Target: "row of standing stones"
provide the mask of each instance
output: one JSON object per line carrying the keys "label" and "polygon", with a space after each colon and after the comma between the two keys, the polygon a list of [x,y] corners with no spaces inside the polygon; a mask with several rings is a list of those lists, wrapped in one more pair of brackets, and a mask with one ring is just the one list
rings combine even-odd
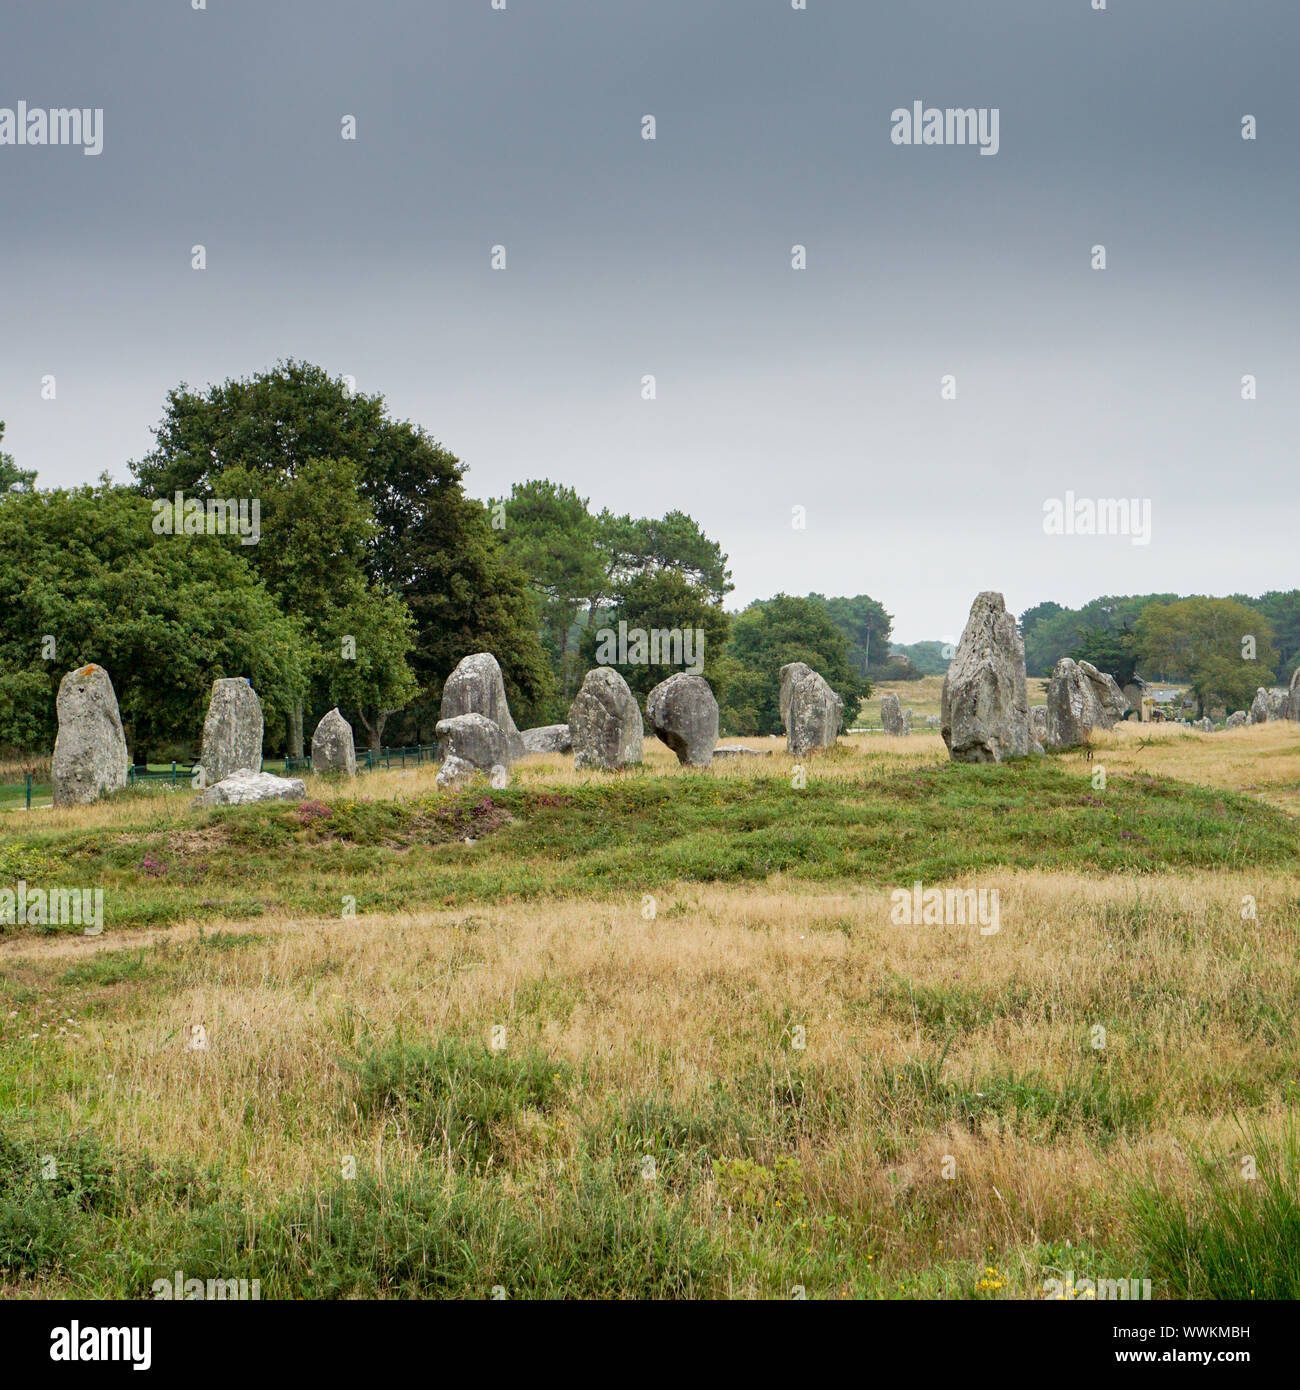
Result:
{"label": "row of standing stones", "polygon": [[[52,795],[54,806],[85,804],[126,787],[130,761],[115,692],[108,671],[93,662],[64,675],[56,701],[58,729],[51,765]],[[306,793],[302,779],[276,777],[262,771],[263,716],[260,701],[247,678],[223,678],[214,682],[204,725],[199,763],[202,791],[194,803],[201,806],[231,804],[270,799],[299,799]],[[321,719],[312,738],[312,761],[314,770],[355,775],[356,759],[351,727],[335,707]]]}
{"label": "row of standing stones", "polygon": [[[1087,662],[1061,658],[1049,681],[1046,706],[1028,706],[1023,641],[1000,593],[979,593],[942,686],[940,729],[953,762],[996,762],[1084,744],[1092,730],[1112,728],[1131,707],[1115,680]],[[645,726],[638,703],[621,675],[606,666],[589,671],[569,710],[568,723],[519,731],[511,717],[500,666],[489,652],[463,658],[445,683],[436,731],[441,761],[437,785],[446,787],[483,772],[500,786],[514,763],[529,753],[572,752],[577,768],[621,769],[641,762]],[[52,762],[53,801],[56,807],[90,802],[125,787],[130,760],[109,672],[92,663],[65,674],[57,696],[58,731]],[[263,716],[260,701],[246,677],[215,680],[202,735],[200,807],[305,796],[303,780],[262,773]],[[718,745],[718,704],[706,679],[681,672],[653,687],[645,702],[650,731],[688,767],[708,767],[715,757],[768,755],[768,751]],[[843,726],[843,702],[820,674],[803,662],[780,667],[780,711],[790,754],[800,756],[833,746]],[[351,727],[335,707],[320,720],[312,739],[312,770],[355,775],[357,766]],[[1300,675],[1297,670],[1287,692],[1260,688],[1249,713],[1237,711],[1228,718],[1226,728],[1284,718],[1300,721]],[[908,734],[912,718],[892,693],[882,700],[882,725],[891,734]]]}

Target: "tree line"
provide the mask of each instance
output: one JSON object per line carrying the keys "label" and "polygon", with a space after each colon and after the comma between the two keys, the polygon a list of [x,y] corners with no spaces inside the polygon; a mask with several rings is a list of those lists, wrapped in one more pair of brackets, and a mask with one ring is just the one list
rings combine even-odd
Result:
{"label": "tree line", "polygon": [[[168,393],[150,451],[128,464],[131,481],[49,490],[0,452],[0,746],[47,752],[56,732],[54,695],[64,671],[94,659],[113,676],[130,747],[137,761],[192,757],[213,679],[246,674],[263,699],[267,745],[298,757],[317,718],[336,703],[372,745],[432,740],[443,682],[461,656],[484,649],[498,656],[517,723],[562,722],[585,670],[600,660],[618,668],[639,697],[681,665],[609,654],[609,635],[621,630],[701,634],[702,670],[718,694],[724,729],[734,734],[779,732],[778,666],[801,659],[823,672],[853,716],[889,652],[890,617],[875,599],[779,595],[728,613],[731,577],[722,547],[682,510],[654,519],[594,510],[574,490],[546,479],[523,482],[484,504],[465,493],[465,465],[420,426],[392,418],[381,395],[361,393],[316,365],[289,359],[266,372],[197,390],[183,383]],[[261,513],[257,544],[235,533],[211,534],[198,513],[160,530],[154,521],[179,493],[185,500],[256,499]]]}

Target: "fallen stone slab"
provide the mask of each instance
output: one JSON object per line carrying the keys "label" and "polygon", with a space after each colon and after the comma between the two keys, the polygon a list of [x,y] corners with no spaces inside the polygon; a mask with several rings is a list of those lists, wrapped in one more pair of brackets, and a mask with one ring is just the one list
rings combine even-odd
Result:
{"label": "fallen stone slab", "polygon": [[195,798],[192,804],[196,809],[249,804],[271,801],[300,801],[306,796],[305,783],[301,779],[280,777],[270,773],[239,770],[207,788]]}
{"label": "fallen stone slab", "polygon": [[567,753],[572,751],[572,734],[569,724],[554,724],[545,726],[540,726],[523,731],[521,737],[525,751],[529,753]]}

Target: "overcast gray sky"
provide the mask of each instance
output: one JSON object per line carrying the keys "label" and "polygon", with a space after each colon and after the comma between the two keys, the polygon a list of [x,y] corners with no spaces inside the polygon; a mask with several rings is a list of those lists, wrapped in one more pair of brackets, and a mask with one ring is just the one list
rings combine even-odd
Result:
{"label": "overcast gray sky", "polygon": [[[1150,590],[1222,593],[1297,587],[1300,239],[1300,5],[1291,0],[1087,0],[807,0],[584,0],[310,0],[113,0],[8,4],[0,53],[0,107],[103,107],[103,153],[0,144],[0,406],[8,450],[45,485],[84,483],[146,451],[168,387],[249,374],[292,355],[353,376],[462,457],[475,496],[547,475],[620,512],[690,511],[729,553],[740,603],[776,592],[872,593],[894,614],[898,640],[957,636],[976,590],[1002,589],[1010,607]],[[913,104],[998,108],[1000,149],[893,144],[891,113]],[[1075,496],[1150,500],[1151,538],[1044,534],[1044,502]],[[1258,378],[1258,400],[1241,400],[1243,375]],[[190,269],[192,245],[206,246],[207,270]],[[508,270],[490,269],[493,245],[506,246]],[[791,270],[794,244],[807,246],[807,270]],[[1258,139],[1240,138],[1245,114],[1258,119]],[[1090,268],[1093,245],[1106,246],[1107,269]],[[356,116],[356,141],[341,139],[343,116]]]}

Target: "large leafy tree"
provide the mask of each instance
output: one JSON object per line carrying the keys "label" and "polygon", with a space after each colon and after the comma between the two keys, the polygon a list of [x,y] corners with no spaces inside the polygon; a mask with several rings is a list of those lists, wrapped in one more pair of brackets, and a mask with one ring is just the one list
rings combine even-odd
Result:
{"label": "large leafy tree", "polygon": [[[1135,626],[1135,640],[1142,669],[1148,675],[1188,681],[1198,703],[1198,716],[1208,707],[1222,705],[1227,709],[1248,708],[1257,687],[1271,681],[1277,659],[1269,623],[1259,612],[1233,599],[1193,597],[1165,604],[1153,603],[1145,607]],[[1248,658],[1246,638],[1253,638],[1254,658]]]}
{"label": "large leafy tree", "polygon": [[[409,657],[427,709],[435,704],[446,676],[461,657],[479,649],[497,654],[511,695],[525,713],[550,691],[551,669],[537,636],[534,610],[522,574],[500,550],[482,506],[463,492],[463,464],[419,427],[390,417],[383,396],[354,392],[346,381],[308,363],[288,360],[263,373],[196,391],[183,385],[169,393],[153,451],[131,466],[142,490],[151,495],[227,496],[225,472],[236,469],[274,481],[295,479],[311,465],[329,460],[355,468],[357,490],[369,508],[375,528],[365,547],[364,580],[398,595],[414,618],[414,643]],[[350,549],[332,555],[333,535],[314,541],[342,570],[356,561]],[[333,607],[303,615],[318,630],[333,626]]]}
{"label": "large leafy tree", "polygon": [[599,545],[605,559],[607,586],[600,598],[616,598],[632,578],[662,571],[674,571],[702,593],[709,602],[720,603],[733,587],[725,556],[718,543],[708,538],[695,520],[680,510],[672,510],[659,519],[618,516],[605,509],[598,515]]}
{"label": "large leafy tree", "polygon": [[0,503],[0,741],[35,750],[51,747],[56,730],[55,695],[65,671],[92,661],[105,666],[113,681],[134,759],[196,751],[213,679],[247,675],[264,703],[272,746],[283,730],[275,711],[288,709],[306,685],[305,654],[296,624],[287,619],[246,559],[209,536],[156,535],[149,503],[131,490],[109,486],[105,479],[98,487],[7,494]]}
{"label": "large leafy tree", "polygon": [[1070,654],[1076,661],[1086,660],[1103,673],[1111,675],[1122,689],[1133,681],[1139,658],[1133,631],[1127,627],[1119,631],[1111,631],[1101,628],[1084,628],[1080,643]]}
{"label": "large leafy tree", "polygon": [[888,664],[891,652],[892,617],[878,601],[865,594],[852,597],[825,598],[813,593],[810,598],[823,602],[832,620],[845,635],[848,642],[848,659],[853,668],[865,676],[869,671]]}
{"label": "large leafy tree", "polygon": [[[28,491],[33,487],[36,474],[35,470],[20,470],[11,455],[0,449],[0,494],[12,491]],[[0,441],[4,440],[5,422],[0,419]]]}
{"label": "large leafy tree", "polygon": [[1300,589],[1288,591],[1269,591],[1255,599],[1244,598],[1238,599],[1263,614],[1272,628],[1273,641],[1278,653],[1278,677],[1287,682],[1300,662]]}
{"label": "large leafy tree", "polygon": [[558,679],[560,698],[567,704],[582,674],[579,668],[579,614],[606,595],[610,585],[607,564],[600,543],[600,526],[589,510],[588,501],[571,488],[543,479],[514,484],[509,497],[489,501],[488,509],[506,555],[525,574],[536,605],[538,627]]}
{"label": "large leafy tree", "polygon": [[770,599],[757,601],[733,618],[724,667],[725,683],[722,717],[725,729],[735,734],[775,734],[782,731],[779,706],[779,669],[786,663],[801,660],[820,673],[844,701],[845,728],[850,727],[857,714],[859,701],[870,694],[872,684],[855,674],[848,657],[848,640],[831,618],[825,603],[817,599],[779,594]]}
{"label": "large leafy tree", "polygon": [[[617,607],[601,611],[598,626],[585,629],[582,640],[582,653],[587,667],[607,663],[620,673],[641,702],[657,683],[688,668],[711,682],[716,697],[721,697],[722,659],[730,621],[723,608],[676,569],[643,572],[626,582]],[[636,650],[628,643],[629,662],[601,661],[602,652],[616,651],[620,623],[626,624],[626,634],[646,633],[647,651],[650,632],[680,635],[680,646],[660,639],[658,664],[646,657],[638,660]],[[663,656],[675,657],[682,656],[679,665],[663,660]]]}

